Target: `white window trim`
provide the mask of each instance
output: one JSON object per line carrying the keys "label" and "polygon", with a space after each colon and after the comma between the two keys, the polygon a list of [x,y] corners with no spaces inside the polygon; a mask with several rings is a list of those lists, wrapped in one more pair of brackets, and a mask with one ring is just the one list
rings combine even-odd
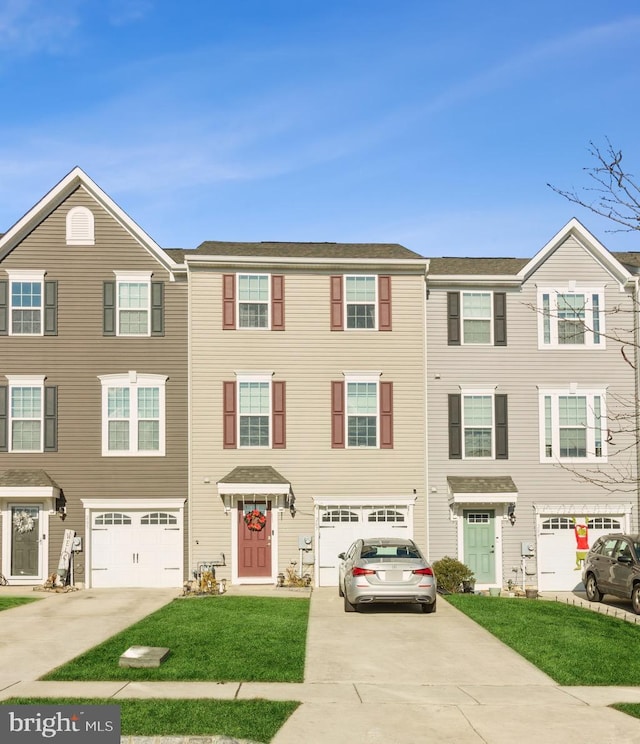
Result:
{"label": "white window trim", "polygon": [[[151,336],[151,308],[152,296],[151,286],[152,272],[128,272],[114,271],[116,282],[115,294],[116,316],[116,336],[128,338],[142,338]],[[122,333],[120,327],[120,316],[119,285],[128,283],[145,283],[148,285],[147,318],[147,329],[145,333],[132,334],[130,333]]]}
{"label": "white window trim", "polygon": [[[493,291],[477,290],[462,290],[460,294],[460,337],[461,345],[478,346],[492,346],[494,343],[494,312]],[[490,335],[488,341],[483,343],[465,342],[464,321],[465,321],[464,308],[464,295],[480,294],[489,296],[489,316],[487,319],[481,318],[468,318],[468,320],[489,320]]]}
{"label": "white window trim", "polygon": [[[89,208],[82,206],[75,206],[67,212],[66,221],[66,245],[95,245],[95,227],[94,216]],[[88,227],[86,235],[74,237],[73,215],[80,212],[88,216]]]}
{"label": "white window trim", "polygon": [[[272,445],[273,412],[272,409],[272,381],[273,373],[241,373],[236,373],[237,387],[236,395],[237,397],[237,420],[236,424],[237,430],[236,435],[237,437],[238,449],[249,450],[262,450],[271,449]],[[257,445],[241,445],[240,428],[241,416],[250,414],[242,414],[240,406],[240,387],[241,383],[259,383],[268,384],[268,401],[269,405],[268,420],[268,445],[261,446]]]}
{"label": "white window trim", "polygon": [[[462,459],[466,460],[486,462],[491,460],[495,460],[496,449],[495,442],[496,433],[495,410],[495,388],[483,388],[479,389],[471,388],[461,388],[461,428],[462,450]],[[488,457],[475,457],[466,455],[465,434],[466,427],[464,417],[464,398],[472,396],[491,397],[491,455]]]}
{"label": "white window trim", "polygon": [[[44,336],[44,279],[46,272],[45,270],[30,270],[9,269],[5,270],[9,278],[9,295],[8,299],[9,307],[8,332],[10,336],[28,337],[32,337]],[[23,308],[14,308],[12,300],[12,284],[15,282],[26,282],[39,283],[41,287],[41,304],[39,308],[40,316],[40,333],[13,333],[13,313],[14,309],[25,309]]]}
{"label": "white window trim", "polygon": [[[539,388],[539,426],[540,462],[548,464],[573,464],[596,463],[604,464],[608,461],[607,442],[606,388],[594,387],[579,388],[576,383],[571,383],[567,388]],[[558,404],[559,398],[568,396],[587,397],[587,411],[586,442],[587,456],[560,458],[559,453],[560,432],[559,423],[559,411]],[[593,407],[593,400],[595,396],[600,396],[601,406],[601,440],[602,454],[599,458],[595,454],[595,433]],[[546,396],[551,397],[551,404],[552,426],[551,430],[552,456],[546,457],[546,423],[545,400]]]}
{"label": "white window trim", "polygon": [[[344,401],[345,399],[345,448],[357,450],[373,450],[380,449],[380,428],[381,424],[380,407],[381,402],[380,397],[380,382],[381,372],[343,372],[345,380]],[[348,402],[349,398],[348,391],[348,387],[349,383],[374,383],[376,386],[376,442],[375,446],[363,446],[349,445],[349,423]]]}
{"label": "white window trim", "polygon": [[[558,349],[565,350],[578,350],[591,349],[598,350],[606,348],[605,325],[605,292],[603,286],[581,286],[571,281],[568,286],[539,287],[537,291],[538,335],[538,350]],[[585,344],[558,344],[558,320],[557,299],[558,295],[569,295],[573,294],[585,294]],[[543,297],[546,293],[550,297],[550,343],[544,343],[544,328],[545,316],[543,306]],[[596,293],[599,298],[599,326],[598,334],[600,338],[599,344],[594,342],[592,297]]]}
{"label": "white window trim", "polygon": [[[30,375],[5,375],[9,385],[8,395],[7,420],[9,444],[8,451],[18,454],[26,454],[44,451],[44,382],[47,376],[41,375],[36,376]],[[40,448],[32,450],[14,449],[13,444],[13,437],[12,426],[13,422],[12,409],[12,389],[18,387],[22,387],[39,388],[41,397],[40,424]]]}
{"label": "white window trim", "polygon": [[[271,298],[272,289],[271,274],[262,272],[238,272],[236,275],[237,290],[236,295],[236,305],[237,329],[243,331],[266,331],[271,330],[271,324],[272,320],[271,315]],[[266,301],[262,302],[240,299],[240,277],[267,277],[268,296]],[[267,305],[267,322],[266,326],[245,326],[241,325],[240,307],[241,304]]]}
{"label": "white window trim", "polygon": [[[139,374],[133,370],[127,373],[104,375],[98,377],[102,387],[102,455],[109,457],[158,457],[165,456],[166,450],[166,382],[169,376],[153,374]],[[138,422],[137,389],[147,387],[157,387],[159,391],[159,450],[138,450],[137,426]],[[109,450],[109,444],[108,391],[110,387],[120,387],[135,391],[135,395],[130,394],[130,415],[129,450]]]}
{"label": "white window trim", "polygon": [[[344,275],[343,282],[344,306],[344,330],[352,332],[364,332],[377,331],[379,324],[379,296],[378,275],[374,274],[351,274]],[[347,280],[353,278],[372,278],[374,282],[375,297],[373,301],[364,303],[360,302],[347,301]],[[371,328],[353,328],[348,326],[348,305],[361,305],[363,304],[368,305],[370,304],[374,306],[374,326]]]}

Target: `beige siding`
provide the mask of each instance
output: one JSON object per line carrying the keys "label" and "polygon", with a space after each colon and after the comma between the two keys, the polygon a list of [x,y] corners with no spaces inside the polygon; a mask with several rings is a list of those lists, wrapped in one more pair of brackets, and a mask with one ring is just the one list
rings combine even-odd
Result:
{"label": "beige siding", "polygon": [[[389,332],[330,332],[329,327],[329,275],[300,272],[285,273],[286,331],[221,330],[221,274],[210,269],[191,272],[192,439],[192,537],[193,563],[204,560],[221,551],[231,555],[231,519],[225,516],[214,484],[238,465],[271,465],[292,483],[298,512],[294,520],[287,511],[279,517],[279,570],[298,558],[298,534],[314,534],[314,498],[364,498],[393,503],[393,498],[417,496],[414,526],[415,538],[424,545],[425,539],[424,477],[425,473],[424,424],[424,279],[420,276],[393,276],[393,330]],[[287,448],[282,450],[222,449],[222,382],[235,379],[235,372],[268,372],[287,383]],[[381,380],[394,382],[394,446],[393,450],[331,449],[331,381],[343,379],[343,371],[382,372]],[[211,478],[210,486],[203,483],[205,478]]]}
{"label": "beige siding", "polygon": [[[32,337],[0,337],[0,374],[45,374],[47,384],[58,386],[58,452],[42,454],[0,454],[0,469],[18,468],[43,469],[63,488],[68,514],[64,524],[56,517],[51,520],[50,563],[55,569],[63,530],[68,527],[85,536],[84,516],[80,498],[187,498],[187,282],[170,280],[168,271],[80,187],[0,263],[0,279],[4,269],[45,269],[46,279],[58,281],[58,336]],[[169,375],[166,387],[166,457],[101,457],[101,385],[97,376],[131,371]],[[143,338],[119,338],[102,336],[102,282],[114,280],[114,271],[152,271],[154,280],[165,282],[165,337]],[[86,205],[95,215],[95,246],[67,246],[65,239],[65,217],[71,206]],[[76,560],[76,580],[84,581],[84,553]]]}
{"label": "beige siding", "polygon": [[[613,494],[595,485],[579,483],[571,469],[540,462],[538,387],[568,387],[573,381],[581,388],[606,387],[609,413],[620,410],[619,395],[632,402],[634,396],[633,373],[620,354],[620,344],[607,338],[605,348],[538,349],[538,317],[535,309],[537,287],[566,286],[571,279],[582,285],[605,288],[607,330],[617,329],[628,339],[632,326],[633,304],[629,293],[621,292],[618,283],[572,238],[557,250],[520,289],[507,289],[507,346],[447,346],[447,288],[431,288],[427,307],[428,329],[428,356],[429,470],[431,558],[437,559],[445,555],[458,557],[457,524],[449,518],[447,476],[511,475],[518,489],[517,521],[514,527],[505,521],[503,527],[504,582],[513,577],[512,568],[520,564],[520,541],[535,541],[534,504],[596,504],[635,501],[636,496],[625,489]],[[448,459],[448,427],[447,394],[460,392],[460,387],[491,388],[508,395],[509,417],[509,459],[500,461],[452,460]],[[581,472],[594,467],[613,476],[616,465],[635,472],[634,451],[628,448],[630,438],[619,434],[610,448],[609,464],[581,466]]]}

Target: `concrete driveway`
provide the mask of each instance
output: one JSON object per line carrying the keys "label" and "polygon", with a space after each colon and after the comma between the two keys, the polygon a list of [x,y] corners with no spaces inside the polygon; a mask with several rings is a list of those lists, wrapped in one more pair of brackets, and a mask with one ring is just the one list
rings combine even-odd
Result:
{"label": "concrete driveway", "polygon": [[34,591],[17,587],[1,587],[0,596],[34,596],[38,601],[0,613],[0,692],[17,683],[33,680],[64,663],[163,606],[181,593],[179,589],[92,589],[60,594]]}
{"label": "concrete driveway", "polygon": [[367,608],[361,613],[345,613],[336,589],[319,588],[313,591],[304,689],[334,690],[333,701],[317,702],[309,695],[273,740],[273,744],[297,744],[301,742],[343,744],[416,744],[421,741],[442,744],[511,744],[522,741],[562,744],[575,740],[577,730],[599,744],[640,744],[640,721],[606,707],[607,702],[640,701],[640,688],[615,689],[563,688],[440,598],[437,613],[430,615],[407,608],[389,607]]}
{"label": "concrete driveway", "polygon": [[[438,612],[430,616],[407,608],[367,608],[361,613],[346,614],[335,589],[321,588],[312,592],[305,681],[299,684],[188,682],[42,682],[36,678],[168,603],[179,590],[86,590],[70,594],[42,594],[43,601],[0,613],[0,696],[94,696],[112,700],[153,697],[247,699],[262,698],[298,700],[303,702],[273,740],[272,744],[417,744],[422,741],[443,744],[512,744],[518,740],[562,744],[576,739],[576,732],[599,744],[640,744],[640,722],[605,706],[614,702],[640,702],[640,688],[571,688],[558,685],[440,598]],[[263,587],[260,592],[284,597],[281,591]],[[2,593],[21,591],[4,587]],[[242,595],[244,587],[233,591]]]}

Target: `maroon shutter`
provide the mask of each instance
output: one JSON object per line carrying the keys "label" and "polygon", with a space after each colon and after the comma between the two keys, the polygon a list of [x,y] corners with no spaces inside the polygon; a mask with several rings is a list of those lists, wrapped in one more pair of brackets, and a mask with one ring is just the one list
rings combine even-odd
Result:
{"label": "maroon shutter", "polygon": [[222,276],[223,284],[222,290],[223,294],[223,322],[222,326],[224,330],[228,330],[235,329],[235,274],[227,274]]}
{"label": "maroon shutter", "polygon": [[331,444],[332,448],[345,448],[345,390],[344,381],[332,381],[331,386],[331,400],[332,412],[331,435],[332,439]]}
{"label": "maroon shutter", "polygon": [[223,448],[237,448],[237,433],[236,384],[235,380],[230,382],[223,382]]}
{"label": "maroon shutter", "polygon": [[330,276],[330,292],[331,296],[330,307],[330,327],[332,331],[343,331],[343,276]]}
{"label": "maroon shutter", "polygon": [[393,449],[393,382],[380,382],[380,448]]}
{"label": "maroon shutter", "polygon": [[378,312],[379,316],[378,327],[380,331],[392,331],[391,296],[391,276],[385,275],[378,276]]}
{"label": "maroon shutter", "polygon": [[284,301],[284,275],[271,275],[271,329],[275,331],[281,331],[285,330]]}
{"label": "maroon shutter", "polygon": [[286,448],[286,383],[283,381],[272,381],[272,449]]}

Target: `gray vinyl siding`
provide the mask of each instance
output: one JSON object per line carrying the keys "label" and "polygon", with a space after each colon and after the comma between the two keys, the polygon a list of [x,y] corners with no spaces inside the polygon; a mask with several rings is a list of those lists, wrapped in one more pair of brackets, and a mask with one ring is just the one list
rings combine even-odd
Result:
{"label": "gray vinyl siding", "polygon": [[[56,453],[30,454],[0,453],[0,468],[44,469],[62,488],[67,504],[67,519],[63,522],[57,517],[50,517],[49,567],[56,569],[63,529],[70,528],[85,537],[84,512],[80,498],[187,498],[187,281],[170,281],[170,274],[152,256],[81,187],[56,209],[0,263],[0,277],[5,269],[45,269],[46,279],[58,281],[58,336],[31,337],[0,337],[0,385],[5,374],[45,374],[46,384],[58,386],[58,449]],[[166,375],[166,457],[103,457],[101,435],[101,384],[97,376],[131,371]],[[152,280],[165,282],[165,337],[131,338],[104,337],[102,331],[102,282],[114,280],[114,271],[153,271]],[[66,246],[65,217],[70,208],[79,204],[91,209],[95,218],[95,246]],[[85,553],[80,553],[75,563],[75,581],[85,581],[84,566]]]}
{"label": "gray vinyl siding", "polygon": [[[535,541],[536,529],[533,504],[592,504],[636,502],[636,495],[626,488],[612,494],[595,485],[578,482],[571,469],[540,462],[539,407],[539,387],[567,387],[573,382],[583,389],[589,387],[607,388],[607,402],[610,416],[620,406],[615,400],[618,395],[632,402],[634,394],[633,372],[621,357],[619,344],[607,339],[605,348],[538,349],[537,287],[566,286],[572,278],[579,286],[604,287],[607,330],[631,331],[633,302],[629,293],[620,291],[619,283],[571,237],[519,288],[507,288],[507,346],[447,346],[447,291],[456,287],[437,287],[430,290],[427,306],[428,341],[427,369],[429,434],[428,439],[428,480],[431,556],[433,560],[449,555],[458,557],[457,522],[450,519],[447,476],[511,476],[518,488],[517,521],[513,528],[505,519],[502,531],[504,545],[495,547],[503,553],[503,581],[513,578],[512,567],[520,565],[520,541]],[[461,388],[491,388],[508,396],[509,456],[507,460],[449,460],[448,455],[447,395],[460,392]],[[595,468],[613,474],[614,453],[630,444],[629,436],[615,435],[615,446],[609,445],[609,464],[586,463],[581,469]],[[617,457],[617,463],[634,474],[635,468],[633,449]],[[611,316],[614,306],[625,311]]]}
{"label": "gray vinyl siding", "polygon": [[[424,280],[420,275],[392,276],[393,331],[330,331],[330,273],[285,272],[286,331],[282,332],[241,330],[222,331],[221,273],[203,268],[190,273],[192,388],[192,552],[194,564],[222,551],[231,556],[232,520],[224,514],[215,483],[238,465],[270,465],[291,482],[298,512],[293,520],[287,510],[278,520],[279,571],[298,558],[298,535],[314,535],[314,498],[368,499],[388,504],[395,497],[412,497],[415,488],[414,536],[424,547],[426,539],[425,511]],[[287,448],[278,450],[222,449],[222,381],[235,380],[235,372],[273,372],[273,379],[286,381]],[[331,381],[342,380],[344,371],[382,372],[381,380],[394,383],[394,449],[331,449]],[[218,576],[230,575],[229,565]]]}

